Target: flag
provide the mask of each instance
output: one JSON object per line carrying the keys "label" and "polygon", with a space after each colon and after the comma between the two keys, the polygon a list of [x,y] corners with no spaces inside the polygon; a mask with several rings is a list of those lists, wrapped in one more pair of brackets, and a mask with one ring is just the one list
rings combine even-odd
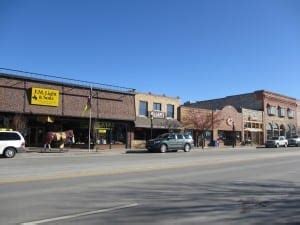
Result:
{"label": "flag", "polygon": [[91,96],[92,95],[88,96],[87,102],[85,106],[83,111],[85,112],[91,110]]}

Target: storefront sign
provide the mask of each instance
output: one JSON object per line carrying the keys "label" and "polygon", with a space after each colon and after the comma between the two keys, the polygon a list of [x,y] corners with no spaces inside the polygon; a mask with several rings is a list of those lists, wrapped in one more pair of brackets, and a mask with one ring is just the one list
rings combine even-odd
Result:
{"label": "storefront sign", "polygon": [[228,126],[232,126],[234,122],[233,118],[229,117],[226,121],[226,122]]}
{"label": "storefront sign", "polygon": [[95,128],[114,128],[115,124],[111,122],[95,122]]}
{"label": "storefront sign", "polygon": [[100,134],[106,134],[107,130],[105,129],[99,129],[98,132]]}
{"label": "storefront sign", "polygon": [[152,118],[164,119],[165,117],[165,113],[164,112],[156,111],[152,111],[151,110],[150,115]]}
{"label": "storefront sign", "polygon": [[57,107],[59,104],[59,90],[40,88],[33,88],[35,87],[31,88],[31,101],[30,103],[34,105],[52,106]]}

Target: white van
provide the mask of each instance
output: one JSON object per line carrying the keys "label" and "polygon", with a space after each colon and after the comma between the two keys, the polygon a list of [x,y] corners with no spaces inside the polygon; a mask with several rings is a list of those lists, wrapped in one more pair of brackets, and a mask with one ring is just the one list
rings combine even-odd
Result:
{"label": "white van", "polygon": [[25,151],[25,142],[24,138],[19,132],[15,131],[0,131],[0,154],[7,158],[13,158],[17,152],[24,151]]}

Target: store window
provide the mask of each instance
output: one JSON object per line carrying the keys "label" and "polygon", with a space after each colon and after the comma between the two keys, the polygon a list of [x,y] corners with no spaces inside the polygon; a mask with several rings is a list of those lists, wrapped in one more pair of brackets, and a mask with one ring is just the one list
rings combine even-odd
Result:
{"label": "store window", "polygon": [[161,103],[154,103],[153,106],[153,110],[156,111],[161,111],[162,107],[161,109]]}
{"label": "store window", "polygon": [[174,105],[168,104],[167,105],[167,118],[174,118]]}
{"label": "store window", "polygon": [[139,114],[140,116],[144,116],[147,117],[148,115],[148,102],[144,101],[140,101],[139,104]]}

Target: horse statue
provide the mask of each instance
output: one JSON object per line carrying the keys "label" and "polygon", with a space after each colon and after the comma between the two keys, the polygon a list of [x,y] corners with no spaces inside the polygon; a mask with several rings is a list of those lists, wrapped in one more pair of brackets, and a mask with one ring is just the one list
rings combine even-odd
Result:
{"label": "horse statue", "polygon": [[53,132],[51,131],[46,133],[45,139],[44,142],[44,151],[48,147],[51,152],[51,145],[52,141],[60,142],[59,143],[59,148],[62,149],[63,149],[65,144],[68,143],[75,143],[75,140],[73,130],[66,130],[68,131],[58,132]]}

